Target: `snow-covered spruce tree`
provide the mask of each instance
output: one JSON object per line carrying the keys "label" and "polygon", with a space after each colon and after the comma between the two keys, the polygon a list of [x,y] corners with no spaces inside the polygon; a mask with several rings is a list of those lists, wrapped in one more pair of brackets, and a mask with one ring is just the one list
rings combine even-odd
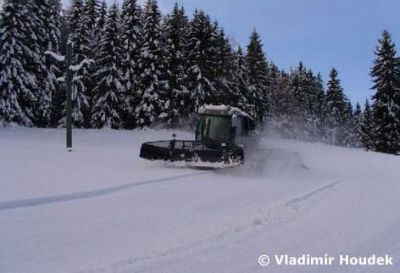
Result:
{"label": "snow-covered spruce tree", "polygon": [[202,11],[195,10],[192,21],[190,23],[190,30],[187,50],[188,54],[188,58],[187,60],[189,65],[188,72],[188,88],[190,92],[191,101],[190,110],[193,113],[197,112],[199,108],[204,104],[211,104],[216,101],[215,94],[215,90],[213,84],[215,72],[215,64],[210,61],[210,57],[215,55],[216,51],[212,44],[213,28],[209,16]]}
{"label": "snow-covered spruce tree", "polygon": [[46,123],[46,120],[49,113],[50,94],[46,90],[42,90],[42,84],[46,75],[46,69],[44,61],[45,56],[41,50],[42,38],[45,34],[42,20],[43,18],[42,13],[44,8],[42,2],[36,1],[25,1],[25,7],[29,15],[24,18],[27,27],[24,31],[31,34],[25,35],[26,47],[29,51],[24,61],[26,64],[26,68],[33,77],[32,79],[35,83],[31,90],[35,97],[36,100],[30,101],[32,112],[32,119],[34,126],[43,127],[42,123]]}
{"label": "snow-covered spruce tree", "polygon": [[288,112],[287,101],[289,100],[288,96],[291,95],[288,93],[289,89],[289,78],[287,74],[280,70],[275,64],[271,63],[269,69],[269,73],[271,96],[271,118],[267,124],[268,128],[275,132],[279,132],[282,136],[287,135],[283,133],[287,123]]}
{"label": "snow-covered spruce tree", "polygon": [[233,63],[233,74],[234,80],[233,78],[234,84],[232,94],[232,104],[249,113],[251,113],[251,107],[248,102],[249,94],[250,96],[249,83],[249,76],[245,57],[240,46],[239,46],[234,54]]}
{"label": "snow-covered spruce tree", "polygon": [[219,29],[217,23],[214,24],[215,28],[215,36],[214,40],[216,51],[215,60],[216,64],[215,69],[214,83],[213,83],[216,93],[216,104],[222,104],[234,106],[237,106],[237,98],[239,95],[236,91],[234,81],[234,57],[232,48],[229,41],[225,35],[223,29]]}
{"label": "snow-covered spruce tree", "polygon": [[344,114],[344,123],[343,127],[344,129],[344,146],[350,147],[354,147],[356,146],[356,142],[357,136],[354,130],[355,125],[353,105],[352,104],[348,98],[346,98],[346,103],[347,105],[346,110]]}
{"label": "snow-covered spruce tree", "polygon": [[268,73],[268,77],[270,81],[270,87],[269,85],[271,92],[270,91],[271,101],[271,106],[270,113],[271,111],[271,116],[274,116],[277,111],[279,98],[277,97],[279,92],[278,87],[279,89],[279,83],[280,71],[278,67],[273,63],[271,62],[269,65]]}
{"label": "snow-covered spruce tree", "polygon": [[99,4],[98,0],[85,0],[83,8],[84,14],[84,19],[83,19],[89,32],[92,37],[93,39],[96,33],[96,21],[98,17]]}
{"label": "snow-covered spruce tree", "polygon": [[[63,118],[65,113],[64,109],[65,109],[66,94],[65,89],[65,84],[61,80],[65,73],[65,62],[56,61],[56,60],[48,55],[46,57],[51,59],[52,62],[54,62],[54,66],[56,71],[55,75],[59,76],[59,80],[57,82],[57,90],[53,94],[51,102],[51,110],[50,127],[58,127]],[[59,54],[64,57],[66,53],[66,47],[69,34],[67,18],[68,10],[63,9],[61,8],[58,19],[60,26],[60,35]]]}
{"label": "snow-covered spruce tree", "polygon": [[373,98],[373,115],[376,127],[375,129],[376,135],[375,144],[375,151],[396,154],[400,154],[400,99],[395,99],[400,97],[400,78],[399,63],[396,58],[396,52],[394,43],[391,40],[390,34],[386,31],[384,31],[375,52],[376,57],[370,74],[372,77],[375,85],[371,88],[375,90]]}
{"label": "snow-covered spruce tree", "polygon": [[139,79],[140,84],[139,95],[141,96],[141,100],[135,110],[137,126],[141,128],[150,126],[155,120],[160,119],[167,120],[170,106],[166,96],[167,92],[166,67],[167,67],[163,53],[162,35],[160,25],[161,15],[156,0],[148,0],[145,5],[144,9],[143,20],[144,25],[143,30],[143,44],[141,50],[140,66],[141,68]]}
{"label": "snow-covered spruce tree", "polygon": [[296,139],[309,140],[309,135],[307,129],[307,122],[308,114],[310,109],[308,92],[310,87],[310,79],[308,79],[309,75],[307,74],[307,70],[304,66],[302,62],[300,62],[296,69],[291,71],[290,80],[290,89],[292,93],[292,102],[290,102],[290,125],[292,129],[292,137]]}
{"label": "snow-covered spruce tree", "polygon": [[96,21],[96,32],[98,33],[98,37],[100,37],[105,25],[107,16],[107,5],[105,1],[103,0],[100,4],[98,10]]}
{"label": "snow-covered spruce tree", "polygon": [[121,66],[122,80],[124,91],[124,99],[122,118],[124,128],[135,128],[135,109],[142,98],[138,96],[139,82],[139,66],[142,38],[142,28],[141,11],[139,5],[137,5],[136,0],[124,0],[122,7],[121,20],[121,59]]}
{"label": "snow-covered spruce tree", "polygon": [[337,71],[334,67],[330,72],[326,97],[326,101],[325,101],[328,112],[327,120],[327,128],[331,130],[330,135],[334,134],[335,141],[335,145],[346,146],[346,134],[345,125],[348,108],[347,100],[343,92],[338,75]]}
{"label": "snow-covered spruce tree", "polygon": [[249,43],[247,47],[247,54],[246,58],[249,75],[250,90],[251,94],[249,97],[250,104],[254,105],[254,111],[253,115],[261,122],[263,121],[265,117],[269,115],[270,107],[270,95],[268,75],[268,64],[262,47],[262,43],[258,33],[254,30],[251,34]]}
{"label": "snow-covered spruce tree", "polygon": [[165,50],[165,55],[168,60],[168,76],[169,96],[170,105],[167,122],[173,126],[175,126],[182,123],[182,119],[188,119],[190,109],[188,106],[190,95],[187,85],[187,54],[186,47],[188,42],[189,26],[189,21],[182,6],[180,9],[176,3],[171,13],[166,16],[163,22],[163,27]]}
{"label": "snow-covered spruce tree", "polygon": [[293,102],[292,94],[290,91],[290,82],[289,75],[283,71],[279,71],[277,76],[276,81],[273,85],[274,87],[271,91],[271,96],[272,104],[271,113],[273,117],[276,121],[287,121],[288,117],[290,114],[290,102]]}
{"label": "snow-covered spruce tree", "polygon": [[61,2],[58,0],[36,0],[30,2],[31,13],[35,15],[35,20],[33,21],[34,29],[36,29],[37,43],[36,47],[32,49],[38,52],[37,57],[35,61],[36,65],[32,67],[37,76],[38,88],[35,92],[36,92],[37,101],[35,107],[35,125],[39,127],[46,127],[51,125],[51,114],[53,105],[52,100],[57,96],[57,92],[63,92],[60,89],[60,84],[57,80],[57,76],[61,74],[59,62],[45,52],[50,51],[57,54],[60,54],[60,46],[61,40],[60,23]]}
{"label": "snow-covered spruce tree", "polygon": [[307,140],[316,141],[321,139],[321,134],[324,135],[321,130],[323,125],[322,121],[323,117],[323,104],[324,96],[323,83],[320,75],[315,76],[311,70],[306,71],[305,96],[306,97],[304,107],[305,128],[307,132]]}
{"label": "snow-covered spruce tree", "polygon": [[320,73],[319,72],[315,78],[314,76],[313,83],[313,87],[315,90],[315,98],[314,102],[313,113],[314,117],[316,117],[316,123],[317,131],[315,137],[314,135],[314,140],[322,141],[326,141],[326,136],[325,123],[327,112],[325,105],[325,97],[324,84]]}
{"label": "snow-covered spruce tree", "polygon": [[[84,8],[82,0],[74,0],[68,14],[69,30],[69,40],[73,46],[73,53],[72,64],[79,64],[84,60],[90,59],[91,54],[90,43],[90,35],[85,22],[85,17],[81,15],[84,13]],[[91,76],[88,66],[83,66],[82,68],[74,73],[73,88],[72,92],[73,108],[72,116],[74,126],[79,128],[87,126],[90,121],[90,96],[89,98],[90,91],[88,88]],[[60,126],[64,125],[64,118],[59,123]],[[63,117],[66,117],[64,111]]]}
{"label": "snow-covered spruce tree", "polygon": [[17,123],[21,125],[29,126],[33,126],[33,113],[32,104],[36,99],[33,91],[36,86],[36,79],[27,68],[27,61],[31,54],[30,47],[26,44],[30,41],[26,37],[30,35],[29,31],[30,27],[26,19],[30,16],[29,11],[23,1],[6,0],[3,5],[3,9],[0,15],[1,18],[0,27],[0,123]]}
{"label": "snow-covered spruce tree", "polygon": [[355,147],[361,147],[360,138],[360,134],[359,134],[361,126],[362,120],[362,110],[360,105],[357,101],[353,115],[353,126],[352,130],[354,135],[354,141],[352,146]]}
{"label": "snow-covered spruce tree", "polygon": [[318,114],[319,104],[320,103],[319,98],[321,90],[317,89],[319,88],[318,84],[318,80],[312,71],[309,69],[304,71],[303,79],[303,100],[302,98],[303,106],[302,116],[304,123],[304,127],[306,136],[306,140],[316,141],[318,138],[319,132],[318,128],[319,116]]}
{"label": "snow-covered spruce tree", "polygon": [[[50,127],[57,127],[61,124],[63,124],[63,118],[65,115],[65,104],[66,100],[65,83],[61,80],[65,73],[65,62],[58,61],[55,65],[57,69],[56,75],[60,77],[57,84],[57,91],[53,95],[52,99],[51,116]],[[70,10],[68,10],[61,8],[58,18],[60,26],[60,38],[59,53],[61,56],[65,56],[66,52],[68,38],[70,33],[69,32],[69,26],[68,17]],[[55,62],[55,59],[51,57],[53,62]],[[49,55],[46,57],[50,57]]]}
{"label": "snow-covered spruce tree", "polygon": [[121,49],[118,25],[119,25],[119,13],[117,5],[113,4],[109,9],[105,27],[102,36],[100,44],[100,50],[96,56],[95,63],[96,72],[94,74],[96,84],[97,84],[93,91],[94,97],[94,101],[92,111],[92,126],[97,128],[110,127],[108,128],[118,129],[122,128],[121,114],[124,101],[123,100],[123,94],[122,78],[120,69],[121,59]]}
{"label": "snow-covered spruce tree", "polygon": [[[83,16],[82,20],[84,25],[86,29],[87,40],[88,42],[87,46],[89,50],[87,57],[90,59],[94,59],[97,51],[99,50],[98,44],[99,46],[101,32],[97,30],[96,25],[96,21],[98,17],[99,8],[99,4],[98,0],[85,0],[83,4]],[[89,128],[90,122],[91,104],[93,100],[93,96],[92,91],[96,85],[94,77],[95,68],[94,66],[90,66],[85,68],[88,74],[85,80],[86,96],[87,94],[89,104],[89,108],[84,114],[85,123],[84,126]]]}
{"label": "snow-covered spruce tree", "polygon": [[367,99],[365,103],[364,111],[363,112],[360,120],[360,124],[358,130],[359,141],[362,147],[367,150],[373,150],[375,147],[375,128],[373,116],[368,99]]}

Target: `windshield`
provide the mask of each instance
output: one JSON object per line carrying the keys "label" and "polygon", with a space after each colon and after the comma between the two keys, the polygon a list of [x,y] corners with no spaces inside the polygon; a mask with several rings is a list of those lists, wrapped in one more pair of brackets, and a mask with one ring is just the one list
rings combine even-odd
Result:
{"label": "windshield", "polygon": [[196,133],[196,140],[200,141],[209,142],[229,142],[230,140],[231,125],[231,121],[230,117],[216,116],[201,116],[197,126]]}

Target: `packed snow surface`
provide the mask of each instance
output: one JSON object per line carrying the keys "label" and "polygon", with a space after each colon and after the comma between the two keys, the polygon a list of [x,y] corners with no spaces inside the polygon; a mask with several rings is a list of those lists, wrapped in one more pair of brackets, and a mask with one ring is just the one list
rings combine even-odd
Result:
{"label": "packed snow surface", "polygon": [[[0,128],[0,272],[14,273],[159,272],[169,273],[242,272],[400,272],[400,157],[351,149],[263,137],[257,147],[246,154],[246,164],[233,169],[215,170],[202,170],[143,160],[138,157],[141,142],[171,138],[172,131],[152,131],[74,130],[74,152],[66,152],[64,148],[65,134],[63,130],[17,128]],[[320,255],[333,255],[346,254],[358,256],[388,254],[394,257],[395,266],[381,268],[361,266],[351,267],[336,266],[326,267],[278,266],[272,263],[268,268],[261,267],[257,261],[261,254]],[[178,133],[180,139],[192,139],[193,132]]]}

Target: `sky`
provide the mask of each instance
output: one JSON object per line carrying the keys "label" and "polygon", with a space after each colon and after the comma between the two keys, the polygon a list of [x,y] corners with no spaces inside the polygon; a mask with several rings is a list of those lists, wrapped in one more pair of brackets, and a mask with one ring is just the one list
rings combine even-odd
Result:
{"label": "sky", "polygon": [[[386,29],[392,34],[392,38],[400,53],[400,0],[249,0],[158,0],[160,8],[164,14],[171,10],[175,2],[184,6],[190,16],[196,8],[205,10],[213,20],[217,20],[231,39],[243,47],[247,45],[249,35],[254,28],[258,31],[263,42],[267,60],[272,61],[282,69],[288,70],[302,61],[307,68],[311,68],[315,73],[320,72],[327,83],[329,71],[333,66],[337,69],[345,92],[353,103],[358,102],[362,103],[373,95],[371,88],[372,83],[369,73],[374,57],[374,51],[383,30]],[[121,2],[117,0],[109,0],[108,3]],[[62,0],[67,4],[70,0]]]}

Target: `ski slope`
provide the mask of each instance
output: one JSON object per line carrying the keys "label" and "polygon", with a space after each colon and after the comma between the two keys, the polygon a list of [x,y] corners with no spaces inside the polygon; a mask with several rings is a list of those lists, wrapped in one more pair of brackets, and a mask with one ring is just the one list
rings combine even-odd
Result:
{"label": "ski slope", "polygon": [[[145,141],[171,138],[172,131],[153,131],[74,130],[74,151],[69,153],[64,150],[65,135],[63,130],[16,128],[0,128],[0,272],[15,273],[48,273],[161,272],[165,273],[244,272],[381,272],[400,273],[400,157],[331,146],[270,138],[263,138],[255,151],[246,155],[246,164],[237,168],[213,171],[193,169],[142,160],[138,156],[140,144]],[[392,255],[396,265],[387,267],[361,266],[347,267],[335,265],[330,267],[310,266],[279,266],[272,263],[267,267],[261,267],[257,261],[260,254],[321,255],[327,253],[334,255]],[[177,137],[191,139],[193,133],[180,131]]]}

